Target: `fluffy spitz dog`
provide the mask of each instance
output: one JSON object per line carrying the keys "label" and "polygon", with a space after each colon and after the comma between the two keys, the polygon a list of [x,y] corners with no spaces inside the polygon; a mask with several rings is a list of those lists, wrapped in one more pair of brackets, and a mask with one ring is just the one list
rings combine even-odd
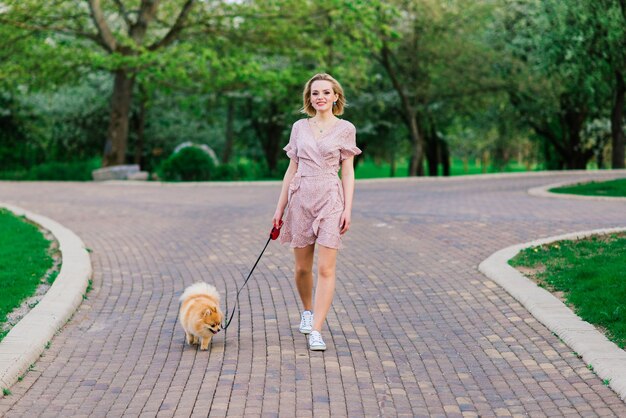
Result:
{"label": "fluffy spitz dog", "polygon": [[179,320],[185,332],[186,340],[190,345],[200,343],[200,350],[207,350],[213,335],[220,331],[223,315],[220,309],[220,295],[215,287],[203,282],[198,282],[186,288],[180,298],[180,303]]}

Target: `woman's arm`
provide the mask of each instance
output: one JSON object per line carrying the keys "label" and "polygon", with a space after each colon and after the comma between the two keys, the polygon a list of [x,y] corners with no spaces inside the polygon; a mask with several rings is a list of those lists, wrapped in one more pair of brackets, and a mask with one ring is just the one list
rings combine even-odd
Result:
{"label": "woman's arm", "polygon": [[353,162],[353,157],[344,159],[341,164],[341,178],[344,195],[344,210],[341,217],[340,223],[341,229],[340,234],[343,234],[349,230],[351,221],[351,215],[353,195],[354,193],[355,180]]}
{"label": "woman's arm", "polygon": [[283,213],[288,202],[288,193],[289,185],[295,174],[299,165],[292,158],[283,178],[282,187],[273,219],[273,226],[279,228]]}

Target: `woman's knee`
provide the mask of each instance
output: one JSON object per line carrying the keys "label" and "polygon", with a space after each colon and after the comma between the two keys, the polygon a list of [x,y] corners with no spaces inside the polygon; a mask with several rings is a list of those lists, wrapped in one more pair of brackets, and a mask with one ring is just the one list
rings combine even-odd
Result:
{"label": "woman's knee", "polygon": [[295,272],[296,278],[303,278],[310,277],[312,273],[312,266],[296,264],[295,268]]}
{"label": "woman's knee", "polygon": [[334,279],[335,277],[335,268],[336,267],[332,266],[319,265],[318,268],[318,275],[320,279]]}

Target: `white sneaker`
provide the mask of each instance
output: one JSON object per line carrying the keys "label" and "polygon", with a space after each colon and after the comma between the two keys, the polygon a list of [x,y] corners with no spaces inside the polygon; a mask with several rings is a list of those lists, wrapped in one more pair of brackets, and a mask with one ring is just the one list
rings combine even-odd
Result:
{"label": "white sneaker", "polygon": [[312,331],[309,336],[309,347],[311,351],[322,351],[326,350],[326,345],[323,340],[321,335],[320,332],[316,331]]}
{"label": "white sneaker", "polygon": [[312,329],[313,316],[312,312],[311,312],[307,310],[302,313],[301,318],[301,322],[299,328],[300,332],[304,334],[308,334],[311,333]]}

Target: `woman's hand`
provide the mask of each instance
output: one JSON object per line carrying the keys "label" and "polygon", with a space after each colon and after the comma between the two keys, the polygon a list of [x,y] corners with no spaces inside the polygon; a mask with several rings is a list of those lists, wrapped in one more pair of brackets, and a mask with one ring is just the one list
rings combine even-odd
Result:
{"label": "woman's hand", "polygon": [[340,235],[342,235],[349,230],[351,222],[351,212],[346,210],[344,210],[341,216],[340,222],[341,232],[340,230]]}
{"label": "woman's hand", "polygon": [[280,228],[281,221],[283,216],[283,210],[277,208],[273,217],[272,221],[275,228]]}

